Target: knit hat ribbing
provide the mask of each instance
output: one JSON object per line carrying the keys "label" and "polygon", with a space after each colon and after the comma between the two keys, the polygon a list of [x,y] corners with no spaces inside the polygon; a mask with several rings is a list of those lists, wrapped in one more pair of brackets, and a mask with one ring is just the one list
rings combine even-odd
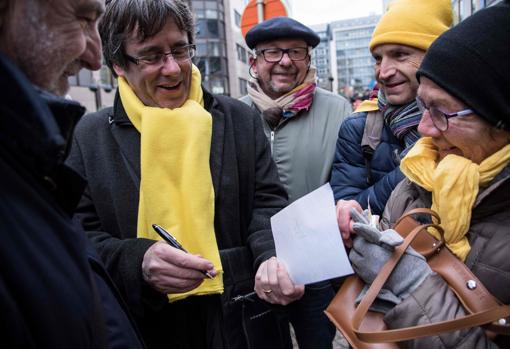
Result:
{"label": "knit hat ribbing", "polygon": [[505,2],[479,11],[442,35],[433,43],[427,52],[420,68],[417,73],[417,77],[426,76],[446,91],[466,104],[478,115],[492,124],[510,131],[510,66],[508,62],[510,55],[510,45],[508,44],[510,36],[510,1]]}
{"label": "knit hat ribbing", "polygon": [[426,51],[430,45],[436,38],[450,27],[452,23],[452,6],[450,0],[395,0],[389,4],[389,9],[381,18],[373,33],[369,48],[372,51],[376,46],[384,44],[399,44],[414,47]]}

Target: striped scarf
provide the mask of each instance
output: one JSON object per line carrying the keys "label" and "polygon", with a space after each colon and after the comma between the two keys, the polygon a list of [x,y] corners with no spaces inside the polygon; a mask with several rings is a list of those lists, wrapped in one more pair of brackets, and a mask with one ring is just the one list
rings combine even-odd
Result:
{"label": "striped scarf", "polygon": [[272,99],[264,93],[259,83],[256,79],[250,79],[248,86],[248,94],[254,103],[261,112],[264,118],[273,130],[278,125],[282,118],[286,119],[291,118],[298,114],[302,110],[309,110],[312,104],[316,86],[317,75],[314,67],[311,66],[303,82],[292,90],[277,99]]}
{"label": "striped scarf", "polygon": [[406,148],[408,148],[414,144],[420,137],[420,135],[417,130],[417,127],[421,119],[422,115],[415,100],[405,105],[394,105],[388,104],[385,96],[381,89],[378,91],[378,104],[379,108],[383,113],[385,123],[389,126],[392,132],[400,141],[404,142]]}

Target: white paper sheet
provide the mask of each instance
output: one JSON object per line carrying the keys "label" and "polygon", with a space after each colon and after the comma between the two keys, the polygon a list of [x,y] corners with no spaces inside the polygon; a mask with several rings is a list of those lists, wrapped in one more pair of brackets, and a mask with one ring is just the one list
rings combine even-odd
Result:
{"label": "white paper sheet", "polygon": [[271,223],[276,249],[277,258],[285,263],[290,276],[295,284],[308,284],[346,275],[352,274],[353,270],[350,264],[342,241],[337,222],[333,193],[328,183],[296,201],[272,217]]}

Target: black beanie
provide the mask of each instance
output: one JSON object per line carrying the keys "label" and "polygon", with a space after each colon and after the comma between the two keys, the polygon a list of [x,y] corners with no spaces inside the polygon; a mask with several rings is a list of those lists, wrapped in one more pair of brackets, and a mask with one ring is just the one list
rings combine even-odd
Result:
{"label": "black beanie", "polygon": [[510,131],[510,0],[503,3],[481,10],[441,35],[429,48],[417,73],[418,80],[422,76],[429,78],[450,94],[463,102],[478,115],[494,125]]}

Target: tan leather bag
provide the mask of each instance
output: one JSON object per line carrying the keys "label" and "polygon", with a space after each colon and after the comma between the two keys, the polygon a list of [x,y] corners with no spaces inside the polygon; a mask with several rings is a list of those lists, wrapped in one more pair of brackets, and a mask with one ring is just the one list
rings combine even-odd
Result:
{"label": "tan leather bag", "polygon": [[[427,224],[421,225],[410,215],[417,214],[428,214],[434,216],[439,223],[439,217],[435,212],[429,209],[414,209],[403,215],[395,225],[394,229],[405,238],[404,243],[396,249],[389,261],[385,264],[360,304],[356,308],[355,301],[365,283],[356,275],[349,277],[345,282],[325,312],[328,317],[342,333],[354,349],[393,349],[398,348],[397,342],[429,336],[451,331],[483,325],[492,335],[499,334],[510,335],[510,326],[502,325],[504,318],[510,316],[510,305],[500,305],[498,300],[492,296],[474,274],[444,246],[444,242],[436,239],[427,232],[427,228],[433,227],[443,234],[443,230],[438,224]],[[455,293],[469,314],[464,317],[452,320],[400,329],[388,330],[383,321],[383,314],[368,310],[386,281],[409,245],[426,257],[430,267],[444,279]],[[498,320],[502,322],[493,323]]]}

